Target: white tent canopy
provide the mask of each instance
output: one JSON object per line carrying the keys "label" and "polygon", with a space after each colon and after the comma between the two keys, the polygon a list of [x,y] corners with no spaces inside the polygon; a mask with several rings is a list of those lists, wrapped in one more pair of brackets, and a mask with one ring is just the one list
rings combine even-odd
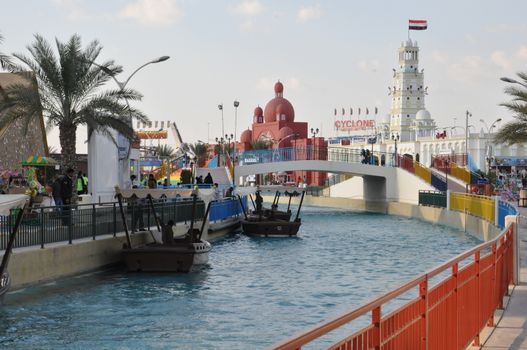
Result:
{"label": "white tent canopy", "polygon": [[27,195],[22,194],[4,194],[0,196],[0,215],[6,216],[10,215],[10,210],[15,208],[19,208],[23,207],[26,202],[29,198]]}

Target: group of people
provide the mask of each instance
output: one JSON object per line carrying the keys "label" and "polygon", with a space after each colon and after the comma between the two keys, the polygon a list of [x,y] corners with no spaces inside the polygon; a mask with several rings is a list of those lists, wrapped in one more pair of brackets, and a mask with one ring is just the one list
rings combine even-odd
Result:
{"label": "group of people", "polygon": [[204,179],[202,175],[196,177],[195,182],[197,184],[210,184],[210,185],[214,184],[212,176],[211,175],[209,171]]}

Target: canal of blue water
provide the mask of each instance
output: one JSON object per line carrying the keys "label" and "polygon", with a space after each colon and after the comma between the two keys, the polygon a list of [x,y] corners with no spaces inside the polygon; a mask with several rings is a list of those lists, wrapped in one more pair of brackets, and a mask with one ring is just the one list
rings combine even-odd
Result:
{"label": "canal of blue water", "polygon": [[129,274],[120,268],[84,275],[26,289],[6,295],[6,304],[0,310],[0,345],[10,349],[207,349],[260,349],[323,320],[352,308],[477,244],[477,240],[456,230],[411,219],[332,208],[305,207],[302,216],[303,224],[297,238],[252,238],[239,234],[214,241],[209,265],[191,274]]}

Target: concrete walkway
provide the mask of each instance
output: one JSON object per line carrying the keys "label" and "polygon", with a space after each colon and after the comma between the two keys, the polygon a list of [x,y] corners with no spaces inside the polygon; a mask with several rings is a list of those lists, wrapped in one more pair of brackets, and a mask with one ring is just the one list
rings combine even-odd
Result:
{"label": "concrete walkway", "polygon": [[520,285],[516,286],[502,315],[495,329],[491,329],[491,334],[483,344],[482,349],[492,350],[505,349],[527,349],[527,208],[520,208],[519,238],[520,248]]}

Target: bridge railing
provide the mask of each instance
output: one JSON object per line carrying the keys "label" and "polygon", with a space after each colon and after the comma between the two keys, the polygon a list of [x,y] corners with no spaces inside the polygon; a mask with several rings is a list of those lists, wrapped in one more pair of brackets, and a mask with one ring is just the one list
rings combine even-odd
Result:
{"label": "bridge railing", "polygon": [[269,149],[245,151],[237,154],[238,165],[244,165],[279,162],[288,161],[313,160],[324,160],[340,162],[368,164],[386,166],[397,166],[393,153],[380,152],[366,153],[366,150],[361,150],[342,148],[338,148],[323,146],[309,146]]}
{"label": "bridge railing", "polygon": [[447,187],[446,178],[438,174],[430,172],[430,169],[408,157],[397,155],[393,153],[381,152],[372,152],[366,149],[360,150],[355,149],[320,146],[309,146],[269,149],[248,151],[242,152],[237,155],[238,165],[246,165],[289,161],[312,160],[325,160],[338,162],[368,164],[372,165],[394,167],[399,167],[419,177],[440,191],[446,191]]}
{"label": "bridge railing", "polygon": [[[511,225],[496,238],[467,251],[377,298],[357,308],[317,325],[286,340],[274,345],[269,349],[292,350],[299,350],[305,345],[343,326],[349,326],[351,322],[361,317],[370,315],[371,321],[368,326],[333,344],[329,349],[352,349],[356,350],[369,349],[464,349],[472,342],[479,346],[479,333],[487,325],[494,325],[493,310],[503,307],[503,297],[509,294],[509,285],[513,283],[513,254],[515,247],[513,226]],[[396,298],[413,292],[417,294],[406,303],[387,314],[382,313]]]}
{"label": "bridge railing", "polygon": [[446,208],[447,206],[447,192],[439,191],[430,191],[420,190],[418,194],[418,201],[419,205],[432,206]]}

